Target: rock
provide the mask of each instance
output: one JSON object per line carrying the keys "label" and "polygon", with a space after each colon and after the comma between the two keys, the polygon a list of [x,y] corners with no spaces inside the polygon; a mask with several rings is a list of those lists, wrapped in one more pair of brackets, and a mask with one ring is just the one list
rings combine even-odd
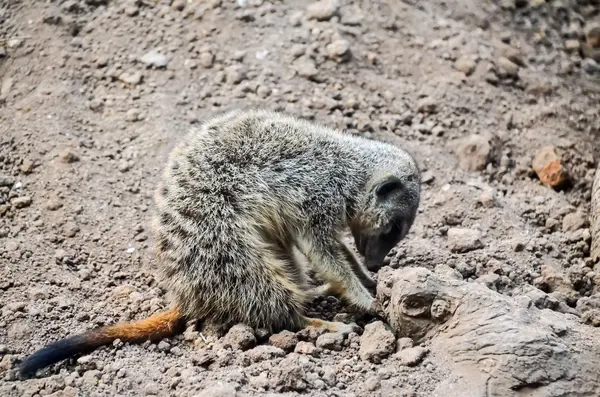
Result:
{"label": "rock", "polygon": [[381,380],[380,380],[379,376],[375,375],[371,376],[365,380],[364,384],[364,388],[368,391],[374,391],[380,388],[381,384]]}
{"label": "rock", "polygon": [[157,384],[153,382],[150,382],[146,384],[143,389],[145,395],[158,395],[159,393],[159,389]]}
{"label": "rock", "polygon": [[171,7],[176,10],[179,11],[183,11],[186,5],[186,1],[184,0],[175,0],[171,3]]}
{"label": "rock", "polygon": [[138,85],[142,82],[143,78],[143,76],[141,72],[137,71],[135,72],[124,72],[119,75],[119,80],[129,85]]}
{"label": "rock", "polygon": [[346,6],[345,11],[341,17],[341,24],[349,26],[359,26],[363,23],[364,17],[361,11],[358,7],[350,9]]}
{"label": "rock", "polygon": [[124,160],[120,160],[118,164],[118,170],[123,173],[128,172],[133,167],[133,163],[134,162],[123,159]]}
{"label": "rock", "polygon": [[318,337],[316,341],[316,346],[323,349],[333,350],[337,351],[341,351],[343,346],[344,339],[343,334],[335,332],[336,333],[328,332]]}
{"label": "rock", "polygon": [[479,202],[481,203],[484,208],[490,208],[494,207],[495,203],[495,198],[494,191],[490,189],[484,189],[480,194],[479,198]]}
{"label": "rock", "polygon": [[566,215],[563,219],[562,226],[562,230],[565,232],[573,232],[579,229],[583,228],[587,226],[587,217],[583,213],[579,212],[575,212]]}
{"label": "rock", "polygon": [[78,395],[79,389],[74,388],[74,387],[67,386],[63,389],[57,391],[51,394],[47,395],[49,397],[77,397]]}
{"label": "rock", "polygon": [[0,370],[7,371],[14,367],[15,365],[15,359],[16,358],[11,355],[4,355],[2,359],[1,361],[0,359]]}
{"label": "rock", "polygon": [[285,356],[285,351],[281,348],[269,345],[259,345],[245,352],[252,362],[258,362],[272,359],[277,357],[281,357]]}
{"label": "rock", "polygon": [[214,56],[211,52],[205,51],[199,54],[198,61],[199,65],[204,68],[210,68],[213,66],[214,60]]}
{"label": "rock", "polygon": [[397,357],[403,365],[410,366],[414,366],[419,364],[423,359],[428,352],[428,350],[424,348],[420,347],[411,347],[403,350],[397,353]]}
{"label": "rock", "polygon": [[218,381],[214,384],[205,388],[199,393],[192,397],[234,397],[238,396],[237,391],[237,385],[232,383],[227,383]]}
{"label": "rock", "polygon": [[422,175],[422,183],[426,184],[430,184],[435,180],[435,176],[434,172],[430,171],[425,171]]}
{"label": "rock", "polygon": [[292,353],[287,357],[281,361],[279,365],[271,371],[273,376],[272,375],[273,382],[276,386],[276,391],[280,392],[297,391],[302,391],[307,388],[306,377],[306,372],[297,358],[301,357]]}
{"label": "rock", "polygon": [[51,25],[59,25],[63,22],[62,19],[61,15],[58,13],[50,13],[48,14],[43,16],[43,20],[42,18],[43,23]]}
{"label": "rock", "polygon": [[238,84],[242,82],[242,81],[246,79],[246,70],[245,66],[241,65],[231,65],[225,69],[226,81],[231,84]]}
{"label": "rock", "polygon": [[133,4],[134,5],[129,5],[125,7],[124,11],[127,16],[132,17],[136,16],[139,12],[139,7],[138,9],[137,5]]}
{"label": "rock", "polygon": [[429,97],[425,97],[418,102],[418,111],[422,113],[430,113],[428,114],[435,113],[437,110],[437,103],[433,98]]}
{"label": "rock", "polygon": [[99,370],[89,370],[84,372],[81,378],[83,382],[83,384],[87,386],[87,387],[94,388],[98,385],[98,381],[100,377],[101,373]]}
{"label": "rock", "polygon": [[298,338],[295,333],[285,330],[277,334],[272,335],[269,339],[269,343],[274,346],[287,351],[293,351],[296,346],[298,342]]}
{"label": "rock", "polygon": [[104,55],[99,55],[96,59],[95,63],[97,68],[102,68],[106,67],[109,63],[110,60],[108,56]]}
{"label": "rock", "polygon": [[157,348],[161,351],[165,352],[169,351],[171,347],[169,343],[163,340],[158,343]]}
{"label": "rock", "polygon": [[320,0],[309,5],[306,10],[306,15],[308,19],[314,19],[320,21],[326,21],[330,19],[335,15],[337,15],[339,8],[339,4],[338,0]]}
{"label": "rock", "polygon": [[32,198],[29,196],[20,196],[22,197],[17,197],[11,200],[11,204],[15,207],[20,209],[21,208],[29,207],[30,206],[32,202]]}
{"label": "rock", "polygon": [[43,300],[48,299],[50,295],[49,295],[48,291],[47,291],[42,288],[33,288],[29,290],[29,296],[31,300]]}
{"label": "rock", "polygon": [[399,351],[405,349],[410,348],[414,346],[414,343],[412,339],[408,337],[402,337],[397,340],[396,348],[398,352]]}
{"label": "rock", "polygon": [[269,385],[269,380],[266,373],[264,372],[256,376],[250,377],[248,381],[248,383],[251,387],[261,389],[267,389]]}
{"label": "rock", "polygon": [[215,353],[211,350],[206,349],[202,349],[199,351],[191,357],[192,362],[196,365],[205,367],[211,364],[216,361],[217,357]]}
{"label": "rock", "polygon": [[506,58],[507,59],[511,62],[520,67],[526,67],[526,63],[523,60],[522,55],[520,50],[512,47],[510,46],[506,46],[501,49],[501,56]]}
{"label": "rock", "polygon": [[288,19],[289,25],[293,27],[297,27],[301,26],[302,22],[303,14],[300,10],[295,12],[291,13]]}
{"label": "rock", "polygon": [[539,82],[534,82],[527,84],[527,86],[525,92],[534,96],[547,96],[551,94],[553,90],[553,86],[549,83]]}
{"label": "rock", "polygon": [[470,135],[460,140],[457,145],[455,153],[458,157],[460,168],[466,171],[479,171],[485,169],[489,160],[491,150],[491,146],[488,140],[479,135]]}
{"label": "rock", "polygon": [[564,292],[571,293],[571,283],[567,275],[560,269],[554,266],[547,264],[541,265],[540,276],[533,280],[533,285],[539,289],[547,293],[558,292]]}
{"label": "rock", "polygon": [[360,342],[359,355],[361,359],[375,363],[380,363],[384,359],[394,352],[396,345],[396,339],[394,335],[386,325],[381,321],[376,321],[366,325],[363,333],[360,338]]}
{"label": "rock", "polygon": [[156,49],[152,49],[141,57],[140,60],[143,63],[148,67],[165,68],[167,65],[169,60],[168,57],[160,53]]}
{"label": "rock", "polygon": [[125,116],[125,120],[131,122],[135,122],[141,120],[143,120],[143,114],[139,109],[133,108],[127,111]]}
{"label": "rock", "polygon": [[[198,65],[197,66],[197,62],[191,59],[186,59],[184,62],[184,67],[185,67],[192,70],[196,69]],[[224,77],[224,73],[222,72],[220,73],[223,73],[223,79]],[[221,82],[222,82],[222,80],[218,81]]]}
{"label": "rock", "polygon": [[295,347],[294,352],[296,353],[314,356],[318,356],[318,351],[316,347],[312,342],[299,341]]}
{"label": "rock", "polygon": [[569,174],[565,167],[562,165],[562,161],[560,157],[553,146],[549,146],[539,149],[532,162],[532,167],[542,183],[549,186],[556,188],[560,187],[566,184],[570,179]]}
{"label": "rock", "polygon": [[12,39],[9,39],[6,43],[8,48],[16,48],[20,47],[23,43],[23,40],[16,38]]}
{"label": "rock", "polygon": [[11,186],[15,183],[15,179],[12,177],[8,175],[0,175],[0,187],[13,187]]}
{"label": "rock", "polygon": [[587,73],[592,74],[599,73],[600,71],[600,67],[597,62],[593,59],[589,58],[585,58],[581,63],[581,65],[582,69],[586,71]]}
{"label": "rock", "polygon": [[351,55],[350,46],[349,41],[341,39],[340,40],[336,40],[326,46],[326,50],[329,57],[339,63],[346,62],[350,59]]}
{"label": "rock", "polygon": [[27,304],[26,302],[18,301],[16,302],[11,302],[6,305],[6,308],[11,311],[14,312],[24,312],[27,306]]}
{"label": "rock", "polygon": [[467,76],[471,75],[474,71],[476,67],[476,63],[471,56],[461,56],[456,60],[454,65],[455,69],[463,73]]}
{"label": "rock", "polygon": [[223,343],[227,345],[231,345],[234,350],[246,350],[256,345],[256,339],[252,329],[248,326],[243,324],[237,324],[233,326],[223,338]]}
{"label": "rock", "polygon": [[579,51],[580,47],[580,43],[579,40],[575,39],[567,39],[569,40],[565,40],[564,45],[566,50],[570,52],[575,52]]}
{"label": "rock", "polygon": [[104,108],[104,102],[100,99],[95,98],[90,101],[89,101],[88,105],[89,109],[95,112],[102,112]]}
{"label": "rock", "polygon": [[460,274],[465,279],[475,275],[476,271],[476,265],[472,262],[470,261],[468,262],[461,261],[457,263],[455,268]]}
{"label": "rock", "polygon": [[[482,284],[462,281],[435,274],[422,267],[406,267],[387,274],[387,288],[377,290],[377,300],[390,302],[385,311],[385,319],[399,336],[410,336],[420,343],[425,342],[434,359],[449,369],[445,380],[436,385],[430,395],[439,396],[463,395],[465,390],[473,391],[475,395],[515,396],[534,385],[535,395],[551,397],[566,396],[584,397],[600,389],[600,379],[597,375],[600,362],[600,346],[593,341],[598,330],[581,324],[580,319],[570,314],[563,314],[548,310],[540,310],[533,305],[524,305],[518,300],[491,290]],[[404,354],[403,363],[414,363],[425,354],[420,348],[409,355],[404,349],[397,354]],[[445,305],[448,309],[443,311],[430,310]]]}
{"label": "rock", "polygon": [[22,173],[26,175],[31,174],[33,171],[35,167],[35,162],[29,159],[24,159],[22,163],[20,168]]}
{"label": "rock", "polygon": [[478,230],[454,227],[449,229],[448,230],[447,235],[449,248],[452,252],[463,253],[483,248],[483,244],[481,240],[481,234]]}
{"label": "rock", "polygon": [[581,314],[581,318],[583,323],[591,325],[595,327],[600,327],[600,293],[597,293],[589,297],[584,297],[580,298],[577,302],[577,309]]}
{"label": "rock", "polygon": [[505,57],[500,57],[498,60],[498,64],[500,75],[514,77],[518,76],[519,67],[520,66],[509,59]]}
{"label": "rock", "polygon": [[[527,298],[530,299],[533,304],[540,309],[548,309],[555,310],[558,308],[559,302],[555,299],[541,290],[532,285],[526,284],[519,289],[519,294],[517,294]],[[513,296],[518,296],[515,293]]]}
{"label": "rock", "polygon": [[299,58],[294,62],[293,66],[299,76],[303,77],[309,80],[318,81],[319,73],[316,67],[315,63],[312,59],[303,56]]}
{"label": "rock", "polygon": [[80,230],[79,226],[72,222],[67,222],[64,226],[64,234],[65,236],[70,238],[75,237]]}
{"label": "rock", "polygon": [[14,79],[10,77],[6,77],[2,80],[2,84],[0,86],[0,103],[4,102],[8,98],[11,91],[14,83]]}
{"label": "rock", "polygon": [[61,162],[66,163],[71,163],[78,162],[80,159],[78,155],[71,149],[66,148],[68,149],[65,149],[59,153],[59,158]]}
{"label": "rock", "polygon": [[572,62],[569,60],[564,60],[562,61],[561,61],[559,73],[563,75],[572,73],[574,68],[573,62]]}

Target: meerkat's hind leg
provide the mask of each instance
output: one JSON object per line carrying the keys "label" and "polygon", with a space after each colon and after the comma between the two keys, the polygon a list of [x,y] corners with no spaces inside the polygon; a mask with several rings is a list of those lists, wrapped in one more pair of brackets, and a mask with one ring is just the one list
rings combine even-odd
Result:
{"label": "meerkat's hind leg", "polygon": [[323,298],[330,295],[333,295],[334,291],[330,283],[328,283],[316,286],[311,286],[309,280],[315,281],[309,276],[309,270],[314,270],[314,268],[309,257],[305,252],[304,247],[301,243],[297,243],[292,248],[291,254],[294,262],[299,269],[301,276],[299,280],[300,286],[304,289],[310,300],[314,300],[319,298]]}
{"label": "meerkat's hind leg", "polygon": [[357,324],[353,323],[348,324],[340,322],[332,321],[328,321],[320,319],[309,317],[303,317],[304,327],[312,327],[316,328],[325,327],[328,332],[336,333],[340,333],[344,335],[348,335],[349,333],[354,332],[358,333],[362,330]]}

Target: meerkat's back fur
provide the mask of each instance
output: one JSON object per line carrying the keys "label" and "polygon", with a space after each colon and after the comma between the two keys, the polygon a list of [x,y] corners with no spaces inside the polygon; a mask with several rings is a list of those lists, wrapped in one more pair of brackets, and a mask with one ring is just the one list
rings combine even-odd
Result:
{"label": "meerkat's back fur", "polygon": [[[414,159],[405,151],[389,144],[344,134],[330,128],[270,111],[253,110],[230,112],[209,120],[182,140],[171,153],[155,197],[157,208],[154,225],[161,276],[175,304],[167,317],[172,325],[182,319],[198,318],[228,325],[241,322],[255,328],[265,328],[271,331],[300,328],[318,322],[332,329],[350,331],[352,326],[306,318],[303,313],[305,305],[317,293],[333,293],[362,310],[369,310],[374,301],[369,289],[375,285],[365,268],[342,241],[342,232],[349,226],[368,267],[372,269],[408,231],[414,219],[420,196],[420,175]],[[297,258],[296,250],[300,251],[319,277],[327,283],[317,291],[308,287],[305,264]],[[29,372],[53,361],[47,358],[43,363],[26,365]],[[173,326],[167,326],[160,335],[171,333]],[[150,331],[144,328],[141,337],[149,337]],[[114,331],[110,337],[119,338]]]}

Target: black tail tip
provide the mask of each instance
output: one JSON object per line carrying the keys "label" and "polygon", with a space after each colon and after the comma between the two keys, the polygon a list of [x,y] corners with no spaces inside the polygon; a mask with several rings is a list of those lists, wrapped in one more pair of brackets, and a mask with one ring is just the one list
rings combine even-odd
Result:
{"label": "black tail tip", "polygon": [[37,370],[36,368],[32,368],[26,363],[22,363],[19,367],[17,371],[18,377],[22,380],[28,379],[32,377],[36,374]]}
{"label": "black tail tip", "polygon": [[51,344],[37,351],[23,360],[19,367],[18,372],[21,377],[26,378],[36,374],[37,371],[41,369],[71,357],[80,353],[83,353],[90,349],[87,339],[84,334],[71,337],[61,340]]}

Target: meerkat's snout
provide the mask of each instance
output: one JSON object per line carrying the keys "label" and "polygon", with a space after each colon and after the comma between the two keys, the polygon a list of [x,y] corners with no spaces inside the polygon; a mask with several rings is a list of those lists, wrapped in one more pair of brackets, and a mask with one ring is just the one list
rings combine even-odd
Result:
{"label": "meerkat's snout", "polygon": [[382,225],[374,230],[352,230],[353,235],[358,252],[365,258],[365,266],[371,271],[377,272],[383,265],[383,261],[390,252],[409,232],[415,219],[420,200],[420,179],[416,170],[415,175],[387,176],[375,185],[371,192],[371,208],[376,208]]}
{"label": "meerkat's snout", "polygon": [[397,217],[385,232],[379,233],[372,235],[365,235],[355,234],[354,237],[359,252],[365,259],[365,265],[368,270],[376,272],[383,266],[383,262],[385,258],[390,252],[408,233],[414,220],[414,216],[409,215],[408,217],[404,218]]}

